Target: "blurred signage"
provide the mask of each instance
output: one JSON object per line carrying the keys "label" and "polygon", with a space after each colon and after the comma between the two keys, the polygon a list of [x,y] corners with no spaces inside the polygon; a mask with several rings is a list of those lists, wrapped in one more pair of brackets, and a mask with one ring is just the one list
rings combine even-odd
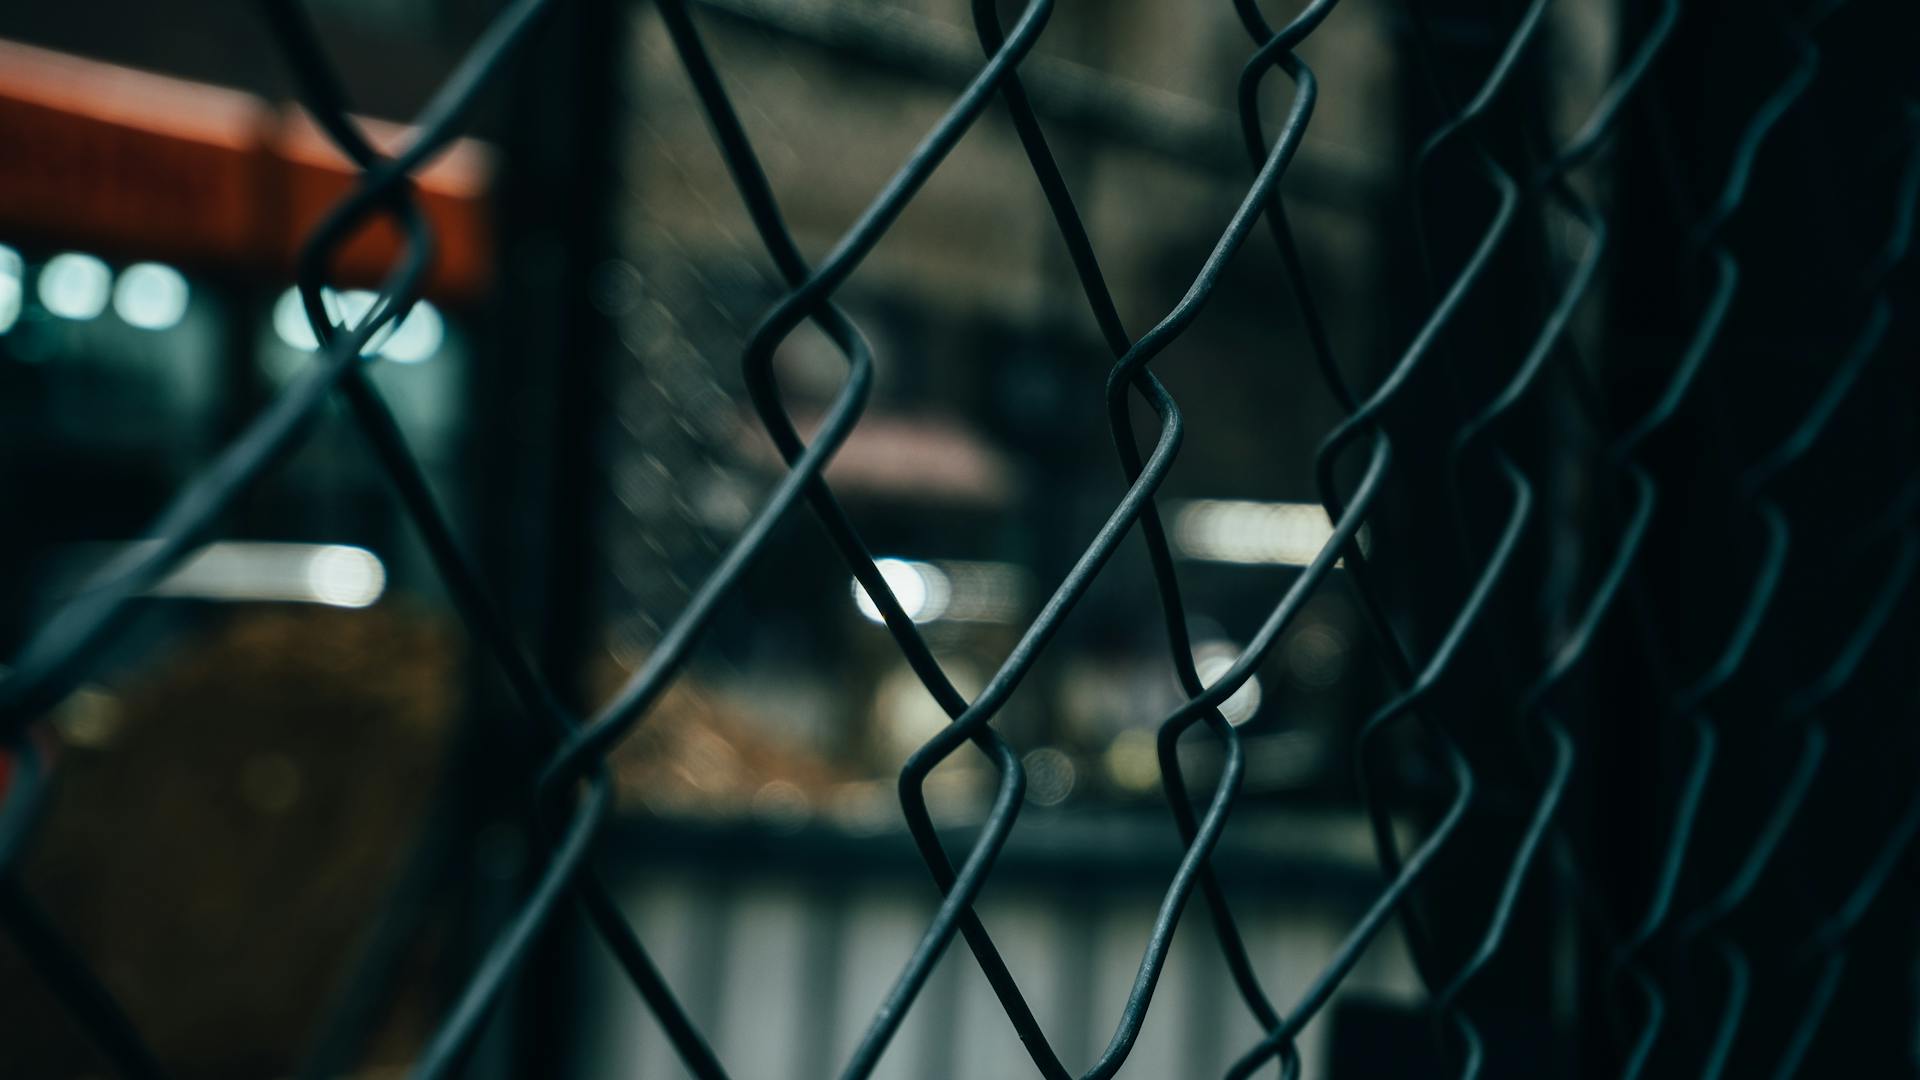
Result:
{"label": "blurred signage", "polygon": [[[281,109],[243,92],[151,74],[0,40],[0,226],[10,237],[196,265],[292,271],[300,240],[352,183],[353,169],[303,112],[291,106]],[[415,177],[419,201],[437,232],[437,257],[428,293],[458,300],[484,290],[492,263],[486,199],[494,161],[489,146],[462,138]],[[370,225],[342,250],[332,267],[338,284],[374,285],[397,257],[399,233],[384,219]],[[371,139],[385,150],[404,145],[409,132],[399,125],[365,121]]]}

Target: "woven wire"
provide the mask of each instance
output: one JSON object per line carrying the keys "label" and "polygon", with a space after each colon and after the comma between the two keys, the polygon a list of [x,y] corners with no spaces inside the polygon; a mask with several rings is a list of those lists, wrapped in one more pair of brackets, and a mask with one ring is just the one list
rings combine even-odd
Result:
{"label": "woven wire", "polygon": [[[132,1024],[14,874],[47,786],[36,719],[72,689],[139,597],[212,532],[227,509],[298,446],[329,396],[343,399],[423,540],[462,619],[504,675],[518,706],[552,741],[533,796],[545,846],[542,871],[444,1014],[413,1068],[420,1078],[457,1072],[537,939],[572,899],[696,1077],[728,1076],[593,868],[593,841],[612,804],[605,758],[676,678],[717,608],[798,503],[805,503],[876,607],[907,665],[953,721],[910,756],[899,778],[900,808],[943,899],[840,1074],[869,1076],[956,935],[981,969],[1041,1077],[1103,1079],[1121,1072],[1153,1001],[1175,928],[1196,889],[1242,1004],[1267,1034],[1236,1057],[1226,1076],[1299,1075],[1298,1035],[1322,1013],[1372,942],[1400,919],[1452,1070],[1475,1077],[1488,1053],[1470,990],[1500,955],[1542,853],[1578,896],[1597,874],[1561,812],[1593,731],[1572,723],[1570,686],[1610,631],[1659,653],[1659,605],[1642,578],[1664,483],[1645,449],[1685,407],[1728,386],[1708,385],[1741,284],[1741,258],[1727,240],[1768,141],[1821,75],[1820,26],[1846,5],[1821,2],[1774,18],[1794,58],[1739,122],[1728,163],[1672,250],[1705,284],[1694,327],[1671,356],[1652,402],[1622,421],[1590,390],[1571,395],[1597,433],[1592,472],[1611,509],[1586,593],[1566,600],[1551,649],[1513,649],[1495,737],[1543,751],[1491,903],[1468,925],[1436,921],[1432,870],[1463,835],[1484,786],[1464,727],[1496,720],[1451,705],[1460,654],[1497,630],[1489,617],[1525,550],[1552,526],[1545,462],[1512,424],[1555,378],[1578,385],[1594,377],[1566,340],[1608,261],[1611,216],[1580,182],[1642,99],[1690,4],[1657,3],[1568,139],[1515,156],[1503,124],[1557,0],[1530,0],[1503,19],[1494,61],[1459,102],[1437,76],[1429,89],[1446,119],[1423,140],[1413,164],[1416,229],[1426,245],[1422,190],[1443,160],[1465,161],[1493,199],[1478,239],[1455,270],[1427,267],[1435,299],[1402,352],[1371,387],[1351,383],[1334,355],[1280,192],[1313,113],[1319,84],[1295,51],[1339,6],[1314,0],[1278,28],[1249,0],[1231,0],[1251,47],[1237,89],[1250,182],[1182,299],[1137,337],[1124,326],[1088,234],[1018,74],[1052,14],[1053,0],[1030,0],[1008,26],[990,0],[973,0],[972,17],[986,59],[943,116],[825,256],[810,264],[797,247],[684,0],[655,2],[762,245],[789,289],[756,324],[740,354],[750,399],[788,469],[629,681],[589,716],[571,715],[514,638],[360,361],[363,347],[416,302],[435,242],[407,181],[460,131],[470,108],[557,0],[519,0],[505,7],[415,119],[415,140],[391,157],[376,151],[350,116],[349,96],[294,0],[262,0],[305,105],[360,176],[307,240],[299,259],[298,285],[322,349],[315,362],[169,503],[138,546],[39,629],[0,684],[0,713],[16,760],[0,820],[0,921],[117,1068],[133,1077],[164,1074]],[[984,688],[971,701],[952,685],[821,472],[859,421],[879,358],[834,298],[967,131],[997,102],[1005,106],[1112,359],[1103,399],[1127,490]],[[1724,470],[1763,541],[1703,671],[1648,671],[1660,723],[1685,733],[1693,750],[1666,801],[1651,890],[1630,920],[1585,903],[1581,913],[1607,947],[1602,976],[1624,1077],[1648,1070],[1667,1026],[1670,969],[1654,953],[1690,949],[1722,965],[1703,1060],[1676,1067],[1676,1075],[1722,1076],[1741,1031],[1755,961],[1733,918],[1794,835],[1828,754],[1830,705],[1854,688],[1920,566],[1920,472],[1896,477],[1872,519],[1838,549],[1884,569],[1870,601],[1771,716],[1736,720],[1794,734],[1795,763],[1771,806],[1756,809],[1727,880],[1680,889],[1727,721],[1712,708],[1740,681],[1796,549],[1817,541],[1774,491],[1781,476],[1815,451],[1895,330],[1920,187],[1920,104],[1908,103],[1890,135],[1902,161],[1882,247],[1865,268],[1862,313],[1829,319],[1839,349],[1805,411],[1759,458]],[[1137,526],[1150,558],[1173,670],[1187,699],[1157,730],[1163,790],[1184,846],[1107,1045],[1090,1064],[1061,1062],[974,906],[1023,806],[1022,759],[992,723],[1123,539]],[[1314,466],[1333,535],[1278,599],[1233,665],[1209,684],[1197,672],[1175,562],[1154,498],[1175,460],[1186,419],[1150,365],[1196,319],[1263,218],[1278,252],[1320,375],[1346,415],[1324,439]],[[1298,1000],[1274,1002],[1237,930],[1233,905],[1209,865],[1245,773],[1240,732],[1219,712],[1338,566],[1367,618],[1396,692],[1359,724],[1352,754],[1384,884]],[[1431,648],[1410,645],[1400,598],[1376,575],[1358,538],[1396,469],[1395,411],[1423,367],[1465,363],[1443,341],[1519,226],[1552,214],[1576,223],[1578,251],[1546,268],[1556,289],[1539,310],[1514,309],[1538,325],[1494,395],[1453,423],[1445,457],[1463,565],[1456,602]],[[1775,954],[1807,999],[1772,1059],[1775,1076],[1795,1074],[1834,999],[1856,931],[1920,831],[1920,794],[1884,823],[1872,858]],[[386,216],[407,240],[372,310],[351,327],[331,324],[321,301],[331,255],[367,221]],[[799,435],[771,370],[779,343],[810,321],[837,346],[848,371],[811,443]],[[923,788],[930,771],[971,744],[998,773],[993,804],[970,848],[950,852],[936,831]],[[1447,792],[1412,850],[1400,850],[1389,737],[1411,719]],[[1190,791],[1176,748],[1195,726],[1220,743],[1224,764],[1211,791]],[[1284,117],[1270,134],[1259,101],[1274,73],[1291,86]],[[1436,26],[1411,2],[1413,40],[1437,73]],[[1135,398],[1154,414],[1159,434],[1145,449],[1134,436]],[[1497,516],[1467,513],[1473,487],[1505,494]]]}

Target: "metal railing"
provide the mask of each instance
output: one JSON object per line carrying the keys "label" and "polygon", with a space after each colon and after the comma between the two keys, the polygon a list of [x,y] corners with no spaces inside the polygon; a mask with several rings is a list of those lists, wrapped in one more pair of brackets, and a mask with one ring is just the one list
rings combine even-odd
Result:
{"label": "metal railing", "polygon": [[[1513,127],[1555,0],[1530,0],[1505,20],[1490,66],[1461,94],[1436,70],[1430,97],[1445,117],[1414,158],[1415,195],[1444,165],[1464,166],[1484,193],[1485,218],[1399,356],[1371,386],[1351,382],[1332,353],[1279,193],[1313,112],[1319,84],[1295,51],[1337,9],[1339,0],[1313,0],[1276,28],[1251,0],[1232,0],[1251,50],[1239,80],[1239,119],[1252,179],[1181,300],[1144,331],[1126,328],[1019,73],[1053,14],[1053,0],[1028,0],[1009,25],[989,0],[972,4],[983,61],[884,188],[817,263],[799,252],[684,0],[656,4],[760,240],[789,290],[757,323],[740,354],[752,405],[789,468],[626,685],[588,716],[570,715],[515,641],[361,363],[362,348],[415,302],[434,239],[411,199],[407,176],[444,147],[553,0],[517,0],[505,7],[417,117],[415,140],[390,157],[375,150],[348,115],[348,94],[292,0],[266,0],[275,34],[315,119],[361,174],[302,249],[298,279],[321,350],[312,364],[166,506],[138,546],[38,630],[0,684],[0,716],[15,762],[0,823],[0,919],[45,980],[123,1073],[160,1076],[162,1064],[13,875],[46,785],[36,720],[72,690],[138,598],[213,532],[225,510],[295,449],[330,396],[344,400],[430,552],[459,613],[553,749],[533,782],[543,852],[538,878],[444,1014],[414,1067],[422,1078],[457,1073],[542,930],[574,901],[695,1076],[728,1076],[593,869],[594,840],[612,801],[604,757],[657,704],[720,604],[798,503],[812,513],[876,606],[901,655],[952,722],[913,753],[899,777],[900,808],[943,900],[840,1073],[870,1076],[943,953],[961,940],[1043,1078],[1118,1075],[1152,1006],[1175,927],[1197,892],[1241,1003],[1267,1034],[1235,1056],[1226,1076],[1299,1072],[1296,1044],[1382,930],[1401,919],[1452,1070],[1476,1076],[1488,1054],[1473,994],[1526,904],[1549,904],[1530,883],[1546,865],[1581,898],[1618,894],[1566,812],[1575,775],[1607,739],[1571,688],[1611,635],[1639,644],[1658,722],[1693,747],[1676,784],[1644,793],[1660,822],[1651,884],[1624,921],[1603,902],[1580,905],[1599,957],[1592,995],[1614,1018],[1617,1074],[1723,1075],[1741,1037],[1757,952],[1804,998],[1790,1029],[1758,1051],[1780,1077],[1799,1068],[1839,989],[1853,938],[1920,831],[1920,796],[1877,827],[1873,856],[1802,924],[1752,931],[1734,918],[1800,830],[1842,712],[1850,731],[1907,722],[1911,703],[1854,700],[1878,638],[1897,620],[1920,553],[1912,462],[1880,463],[1892,477],[1850,476],[1880,510],[1840,543],[1777,492],[1779,478],[1820,447],[1910,309],[1905,271],[1920,180],[1920,108],[1899,110],[1885,139],[1899,162],[1859,311],[1823,319],[1836,349],[1817,390],[1754,462],[1712,467],[1757,528],[1761,546],[1699,672],[1660,671],[1663,597],[1646,580],[1674,479],[1648,447],[1703,395],[1738,406],[1739,387],[1716,377],[1747,261],[1771,255],[1728,241],[1769,143],[1830,67],[1820,36],[1847,4],[1753,18],[1776,24],[1794,57],[1743,110],[1703,213],[1681,209],[1670,258],[1704,285],[1690,332],[1658,365],[1657,389],[1636,413],[1614,417],[1569,346],[1569,328],[1598,291],[1619,214],[1593,192],[1592,175],[1688,22],[1712,19],[1681,0],[1650,5],[1573,135],[1551,147]],[[834,298],[967,131],[996,103],[1005,106],[1113,360],[1103,399],[1127,490],[984,688],[970,700],[953,686],[821,473],[859,421],[878,358]],[[1172,667],[1187,698],[1158,728],[1163,790],[1184,845],[1107,1044],[1092,1062],[1062,1062],[973,906],[1022,809],[1022,759],[992,723],[1119,545],[1137,528],[1150,554]],[[1154,498],[1176,457],[1187,419],[1151,365],[1208,305],[1226,265],[1266,222],[1328,389],[1347,414],[1323,442],[1315,467],[1333,536],[1287,586],[1233,665],[1209,683],[1196,671],[1176,567]],[[1243,778],[1242,734],[1219,713],[1337,566],[1368,618],[1396,691],[1359,725],[1354,756],[1383,884],[1298,1001],[1271,1000],[1210,864]],[[1378,575],[1356,538],[1411,453],[1438,452],[1459,520],[1459,595],[1427,647],[1406,631],[1407,600]],[[1575,223],[1578,253],[1547,259],[1550,297],[1511,296],[1529,344],[1517,357],[1476,356],[1500,374],[1488,399],[1407,425],[1408,389],[1430,369],[1466,363],[1446,342],[1466,309],[1497,287],[1492,268],[1520,231],[1550,217]],[[1797,553],[1811,545],[1818,559],[1884,564],[1884,578],[1770,717],[1732,719],[1713,711],[1746,677]],[[1537,440],[1515,430],[1550,393],[1578,405],[1601,445],[1579,455],[1600,511],[1573,525],[1593,539],[1586,594],[1555,600],[1548,648],[1517,643],[1497,615],[1522,568],[1569,523]],[[1741,853],[1724,879],[1681,887],[1703,844],[1701,809],[1736,724],[1794,732],[1791,773],[1736,834],[1719,825],[1713,841]],[[1544,750],[1519,798],[1521,826],[1477,849],[1501,851],[1491,899],[1466,920],[1435,870],[1472,832],[1491,785],[1481,758],[1488,742]],[[407,239],[373,309],[354,326],[332,325],[321,302],[330,256],[365,222],[384,215]],[[800,437],[771,371],[776,347],[811,321],[845,358],[846,378],[810,442]],[[923,794],[930,771],[971,744],[998,774],[991,810],[964,852],[945,847]],[[1717,956],[1724,973],[1700,1060],[1659,1064],[1679,953]],[[1402,851],[1390,809],[1421,798],[1382,757],[1404,726],[1444,789],[1416,845]],[[1219,742],[1224,763],[1211,790],[1190,792],[1176,746],[1195,727]],[[1463,652],[1490,644],[1506,657],[1496,686],[1460,687]],[[1271,127],[1259,104],[1273,75],[1291,87],[1284,116]],[[1413,37],[1434,61],[1434,26],[1411,4]],[[1159,425],[1150,447],[1134,439],[1136,401]]]}

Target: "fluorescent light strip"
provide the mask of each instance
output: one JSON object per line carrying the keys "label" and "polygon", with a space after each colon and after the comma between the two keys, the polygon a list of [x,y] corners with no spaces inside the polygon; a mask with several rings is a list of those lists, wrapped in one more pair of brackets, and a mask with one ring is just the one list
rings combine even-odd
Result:
{"label": "fluorescent light strip", "polygon": [[373,603],[385,592],[386,572],[380,558],[364,548],[342,545],[227,541],[209,544],[197,551],[149,591],[150,596],[221,601],[269,601],[311,603],[359,609]]}
{"label": "fluorescent light strip", "polygon": [[[1176,551],[1186,559],[1247,565],[1308,565],[1331,539],[1333,530],[1324,508],[1318,503],[1203,499],[1179,504],[1174,512],[1173,538]],[[1358,538],[1363,552],[1367,547],[1364,526]]]}

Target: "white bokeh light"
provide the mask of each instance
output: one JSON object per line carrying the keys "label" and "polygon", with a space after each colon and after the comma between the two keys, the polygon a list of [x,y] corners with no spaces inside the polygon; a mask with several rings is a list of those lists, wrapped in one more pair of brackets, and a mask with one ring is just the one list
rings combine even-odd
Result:
{"label": "white bokeh light", "polygon": [[317,348],[317,339],[309,323],[300,293],[297,288],[290,287],[282,293],[276,301],[272,315],[273,329],[282,342],[296,350],[309,351]]}
{"label": "white bokeh light", "polygon": [[[360,323],[373,308],[378,298],[374,292],[363,290],[349,290],[339,293],[328,291],[323,293],[323,303],[331,321],[345,332]],[[391,323],[387,323],[375,332],[361,350],[361,356],[371,356],[377,353],[385,339],[391,335]]]}
{"label": "white bokeh light", "polygon": [[[1202,684],[1210,687],[1227,674],[1234,665],[1239,655],[1238,647],[1228,642],[1208,642],[1197,647],[1194,654],[1195,670]],[[1219,705],[1219,711],[1231,724],[1238,725],[1244,723],[1256,713],[1262,700],[1262,689],[1258,675],[1249,675],[1245,682]]]}
{"label": "white bokeh light", "polygon": [[385,574],[383,564],[373,553],[362,548],[340,545],[328,545],[312,553],[305,566],[306,583],[317,601],[333,606],[357,608],[371,605],[385,590]]}
{"label": "white bokeh light", "polygon": [[[895,596],[905,614],[917,624],[939,619],[946,611],[951,597],[951,584],[946,574],[938,567],[931,564],[892,558],[876,560],[876,566],[889,589]],[[872,622],[879,623],[884,621],[880,610],[856,578],[851,585],[853,598],[862,615]]]}
{"label": "white bokeh light", "polygon": [[[1310,565],[1333,536],[1333,527],[1322,504],[1297,502],[1271,502],[1225,499],[1196,499],[1174,506],[1172,531],[1175,549],[1184,557],[1195,560],[1253,565]],[[1362,551],[1367,550],[1368,541],[1364,527],[1357,540]]]}
{"label": "white bokeh light", "polygon": [[41,269],[38,280],[37,292],[43,306],[53,315],[72,320],[88,320],[99,316],[106,306],[112,289],[112,272],[103,261],[91,255],[69,252],[54,256]]}
{"label": "white bokeh light", "polygon": [[1027,775],[1026,798],[1035,805],[1052,806],[1064,802],[1072,793],[1076,780],[1076,768],[1071,758],[1061,751],[1053,748],[1039,748],[1024,756],[1023,765]]}
{"label": "white bokeh light", "polygon": [[[314,351],[320,346],[308,317],[304,300],[299,287],[288,287],[276,301],[272,318],[275,333],[284,343],[297,350]],[[376,297],[374,293],[358,289],[342,293],[324,288],[321,293],[322,308],[330,322],[337,326],[351,326],[370,310]],[[370,355],[387,330],[383,328],[363,350],[363,355]]]}
{"label": "white bokeh light", "polygon": [[[390,323],[382,326],[362,349],[363,356],[378,355],[402,363],[421,363],[437,353],[446,339],[445,320],[436,307],[423,300],[417,302],[397,329]],[[275,302],[272,317],[273,330],[283,343],[299,351],[312,351],[318,348],[318,340],[308,319],[304,302],[298,287],[286,289]],[[328,289],[322,291],[322,305],[330,321],[339,326],[352,326],[365,317],[377,301],[377,294],[364,290],[335,291]]]}
{"label": "white bokeh light", "polygon": [[430,302],[422,300],[416,303],[378,351],[381,356],[399,363],[417,363],[427,361],[440,349],[445,337],[444,319]]}
{"label": "white bokeh light", "polygon": [[382,596],[388,578],[379,557],[365,548],[347,545],[256,541],[216,541],[199,548],[147,591],[149,596],[220,602],[273,602],[316,603],[342,607],[365,607]]}
{"label": "white bokeh light", "polygon": [[17,251],[0,244],[0,334],[4,334],[17,323],[21,310],[24,288],[24,261]]}
{"label": "white bokeh light", "polygon": [[190,292],[186,279],[174,268],[159,263],[145,262],[127,267],[119,276],[112,293],[113,307],[122,320],[137,328],[158,331],[178,325],[186,313]]}

